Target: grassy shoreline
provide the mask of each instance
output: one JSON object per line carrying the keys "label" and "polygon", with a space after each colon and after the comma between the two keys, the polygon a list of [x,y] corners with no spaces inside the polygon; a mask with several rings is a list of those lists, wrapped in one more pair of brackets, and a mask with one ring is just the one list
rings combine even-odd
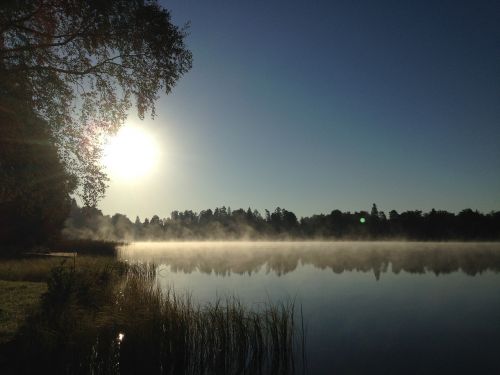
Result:
{"label": "grassy shoreline", "polygon": [[39,303],[41,295],[47,291],[47,284],[43,282],[9,281],[0,280],[0,344],[3,344],[13,339],[18,329],[31,309],[35,308]]}
{"label": "grassy shoreline", "polygon": [[227,374],[248,373],[292,373],[295,367],[294,355],[301,345],[297,335],[300,325],[296,321],[294,304],[290,301],[282,304],[269,304],[259,310],[248,309],[236,298],[227,299],[204,305],[194,303],[188,294],[177,294],[174,290],[162,291],[156,282],[156,265],[131,265],[111,257],[85,255],[74,258],[46,257],[0,259],[0,295],[9,291],[11,296],[24,296],[8,300],[20,303],[12,307],[16,313],[15,325],[12,315],[8,315],[9,329],[5,345],[0,345],[0,373],[26,373],[45,371],[68,373],[149,373],[154,372],[188,374],[223,373]]}

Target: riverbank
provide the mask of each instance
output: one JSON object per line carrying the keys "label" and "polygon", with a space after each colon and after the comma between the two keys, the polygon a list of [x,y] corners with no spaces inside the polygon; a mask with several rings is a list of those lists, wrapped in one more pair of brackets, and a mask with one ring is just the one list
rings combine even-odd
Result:
{"label": "riverbank", "polygon": [[111,257],[81,255],[74,257],[36,256],[0,259],[0,293],[9,297],[2,300],[5,305],[4,342],[0,347],[0,373],[50,372],[55,373],[150,373],[163,371],[187,374],[205,373],[273,372],[278,368],[283,374],[293,371],[293,353],[300,341],[296,339],[295,309],[292,302],[281,304],[267,304],[256,310],[249,309],[235,298],[221,299],[215,303],[202,305],[193,302],[188,293],[178,294],[175,290],[161,291],[156,282],[156,266],[152,264],[129,264]]}
{"label": "riverbank", "polygon": [[47,282],[51,276],[51,272],[57,267],[68,271],[77,268],[81,270],[87,270],[104,267],[118,261],[112,257],[80,256],[67,256],[42,254],[24,254],[14,257],[0,258],[0,344],[5,344],[13,339],[18,329],[29,314],[39,306],[41,297],[47,290]]}

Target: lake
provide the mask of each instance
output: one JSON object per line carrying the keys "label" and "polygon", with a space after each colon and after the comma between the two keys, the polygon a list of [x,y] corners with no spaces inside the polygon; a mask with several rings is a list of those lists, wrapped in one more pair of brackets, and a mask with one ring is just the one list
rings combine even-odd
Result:
{"label": "lake", "polygon": [[130,262],[153,262],[158,264],[158,280],[162,287],[191,293],[193,299],[202,303],[226,296],[237,296],[250,307],[271,301],[295,300],[297,307],[302,307],[306,330],[307,374],[314,374],[500,374],[500,243],[427,243],[393,242],[146,242],[131,244],[120,249],[120,257]]}

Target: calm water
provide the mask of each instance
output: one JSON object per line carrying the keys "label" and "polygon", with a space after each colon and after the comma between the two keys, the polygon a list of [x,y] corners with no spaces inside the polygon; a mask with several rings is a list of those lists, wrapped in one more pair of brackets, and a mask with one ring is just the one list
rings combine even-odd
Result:
{"label": "calm water", "polygon": [[429,374],[500,374],[500,244],[422,243],[317,242],[313,243],[212,243],[135,243],[121,249],[121,257],[130,261],[152,261],[160,265],[159,280],[163,287],[174,286],[176,290],[187,290],[200,302],[210,301],[219,296],[237,295],[249,305],[255,306],[268,300],[279,301],[294,298],[302,306],[307,328],[307,373],[312,374]]}

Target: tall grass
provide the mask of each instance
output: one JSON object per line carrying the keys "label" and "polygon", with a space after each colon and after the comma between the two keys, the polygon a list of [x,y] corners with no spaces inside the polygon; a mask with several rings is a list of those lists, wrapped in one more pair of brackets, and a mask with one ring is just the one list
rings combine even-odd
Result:
{"label": "tall grass", "polygon": [[268,304],[257,310],[248,309],[236,298],[219,299],[212,303],[201,305],[194,302],[188,294],[178,294],[172,289],[163,292],[156,284],[155,265],[127,265],[117,262],[118,266],[105,266],[97,270],[83,272],[60,267],[55,269],[48,283],[48,292],[44,295],[40,310],[28,319],[17,340],[17,351],[30,361],[19,361],[16,368],[20,372],[44,371],[72,373],[113,374],[159,373],[170,374],[288,374],[294,372],[296,353],[303,350],[296,334],[301,327],[295,323],[295,307],[292,301],[280,304]]}

